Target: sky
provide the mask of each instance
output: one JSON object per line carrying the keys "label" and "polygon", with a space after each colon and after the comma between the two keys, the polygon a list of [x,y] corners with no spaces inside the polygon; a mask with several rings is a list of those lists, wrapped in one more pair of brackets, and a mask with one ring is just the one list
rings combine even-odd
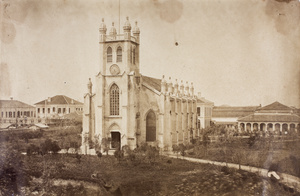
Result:
{"label": "sky", "polygon": [[2,0],[0,16],[1,25],[0,38],[0,99],[7,99],[11,97],[29,104],[33,104],[52,96],[62,94],[83,102],[83,97],[87,90],[88,77],[95,81],[95,75],[100,71],[99,38],[99,26],[103,17],[109,32],[112,21],[123,34],[122,27],[128,15],[132,28],[137,20],[141,32],[140,37],[140,70],[143,75],[162,79],[162,75],[169,78],[192,82],[196,92],[201,92],[202,96],[211,101],[217,106],[222,105],[240,106],[267,105],[277,101],[289,106],[300,107],[300,0],[292,0],[168,0],[120,0],[120,24],[119,20],[119,0],[38,0]]}

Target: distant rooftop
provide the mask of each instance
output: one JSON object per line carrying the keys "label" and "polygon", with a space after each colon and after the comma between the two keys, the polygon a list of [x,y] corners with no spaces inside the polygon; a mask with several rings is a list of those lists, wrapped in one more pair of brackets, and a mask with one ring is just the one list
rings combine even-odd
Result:
{"label": "distant rooftop", "polygon": [[276,102],[273,103],[263,107],[259,108],[258,111],[271,111],[269,110],[276,111],[290,111],[294,109],[290,107],[282,104],[276,101]]}
{"label": "distant rooftop", "polygon": [[73,104],[78,105],[82,105],[84,104],[80,102],[68,97],[64,95],[57,95],[53,97],[51,97],[49,98],[44,100],[34,104],[37,105],[41,105],[50,104],[54,104],[52,105],[59,104],[57,105],[64,104],[71,105]]}
{"label": "distant rooftop", "polygon": [[16,100],[0,100],[0,108],[34,108],[34,106],[30,105],[20,101]]}
{"label": "distant rooftop", "polygon": [[212,117],[243,117],[254,113],[260,106],[214,106],[213,108]]}
{"label": "distant rooftop", "polygon": [[208,100],[203,97],[198,97],[197,99],[197,103],[201,103],[214,104],[213,102]]}
{"label": "distant rooftop", "polygon": [[250,115],[238,119],[238,121],[247,122],[295,122],[300,123],[300,118],[298,115],[292,114],[271,114],[267,115],[257,114],[258,113]]}

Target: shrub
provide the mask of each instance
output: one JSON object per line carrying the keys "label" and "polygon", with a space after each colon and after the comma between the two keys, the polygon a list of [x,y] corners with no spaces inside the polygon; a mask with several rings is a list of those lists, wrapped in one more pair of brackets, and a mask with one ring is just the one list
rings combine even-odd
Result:
{"label": "shrub", "polygon": [[101,144],[101,146],[103,150],[104,153],[105,151],[108,156],[108,152],[110,148],[110,139],[106,138],[103,138]]}
{"label": "shrub", "polygon": [[27,156],[29,156],[33,154],[38,154],[40,150],[41,149],[37,146],[33,144],[29,144],[31,145],[27,147],[27,152],[26,150],[27,154],[26,152]]}
{"label": "shrub", "polygon": [[117,158],[117,159],[120,163],[121,160],[124,156],[124,151],[119,149],[117,149],[114,153],[114,157]]}
{"label": "shrub", "polygon": [[100,158],[102,157],[102,153],[98,151],[96,153],[99,159]]}
{"label": "shrub", "polygon": [[183,144],[179,144],[180,154],[183,156],[185,156],[186,152],[185,154],[186,148],[187,147]]}
{"label": "shrub", "polygon": [[174,152],[177,156],[178,159],[178,154],[180,151],[180,149],[178,145],[173,145],[172,148],[173,150],[173,154]]}
{"label": "shrub", "polygon": [[54,153],[55,155],[58,151],[62,150],[61,149],[57,143],[56,141],[52,141],[51,139],[47,139],[43,142],[45,143],[42,143],[40,148],[41,150],[42,155],[47,154],[50,152]]}

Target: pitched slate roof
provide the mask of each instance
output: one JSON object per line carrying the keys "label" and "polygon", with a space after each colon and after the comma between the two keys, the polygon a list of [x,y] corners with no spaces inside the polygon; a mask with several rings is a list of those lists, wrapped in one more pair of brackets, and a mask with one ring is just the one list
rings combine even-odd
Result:
{"label": "pitched slate roof", "polygon": [[258,111],[268,111],[272,110],[273,112],[273,110],[280,111],[278,110],[285,111],[291,111],[292,109],[292,108],[282,104],[276,101],[276,102],[273,103],[263,107],[259,108]]}
{"label": "pitched slate roof", "polygon": [[212,113],[212,117],[231,117],[229,118],[238,117],[243,117],[254,113],[260,106],[246,106],[242,107],[234,106],[214,106],[213,109]]}
{"label": "pitched slate roof", "polygon": [[0,108],[33,108],[35,107],[28,104],[24,103],[20,101],[14,100],[0,100]]}
{"label": "pitched slate roof", "polygon": [[59,105],[60,104],[68,104],[66,105],[72,104],[72,100],[73,100],[73,104],[79,105],[83,105],[84,104],[80,102],[70,98],[64,95],[57,95],[53,97],[52,96],[50,102],[46,99],[35,104],[36,105],[45,105],[45,102],[47,102],[47,104]]}
{"label": "pitched slate roof", "polygon": [[158,79],[146,76],[142,76],[142,79],[143,83],[144,83],[152,87],[156,90],[160,92],[161,92],[161,79]]}
{"label": "pitched slate roof", "polygon": [[256,114],[258,113],[250,115],[249,115],[245,117],[239,118],[238,121],[243,122],[295,122],[300,123],[300,118],[298,115],[292,114],[270,114],[266,115],[262,114]]}

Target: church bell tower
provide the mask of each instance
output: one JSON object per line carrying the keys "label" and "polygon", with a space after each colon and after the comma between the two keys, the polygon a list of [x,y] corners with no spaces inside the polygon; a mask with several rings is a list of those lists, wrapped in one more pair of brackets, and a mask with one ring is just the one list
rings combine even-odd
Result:
{"label": "church bell tower", "polygon": [[[125,73],[128,74],[133,71],[137,74],[139,74],[139,47],[140,31],[138,27],[136,21],[135,27],[132,29],[130,22],[128,16],[123,26],[124,34],[118,34],[115,27],[113,22],[108,34],[106,34],[107,30],[106,26],[103,18],[99,28],[100,36],[100,42],[99,40],[100,48],[100,72],[104,75],[110,75],[114,76]],[[131,29],[133,33],[131,35]]]}

